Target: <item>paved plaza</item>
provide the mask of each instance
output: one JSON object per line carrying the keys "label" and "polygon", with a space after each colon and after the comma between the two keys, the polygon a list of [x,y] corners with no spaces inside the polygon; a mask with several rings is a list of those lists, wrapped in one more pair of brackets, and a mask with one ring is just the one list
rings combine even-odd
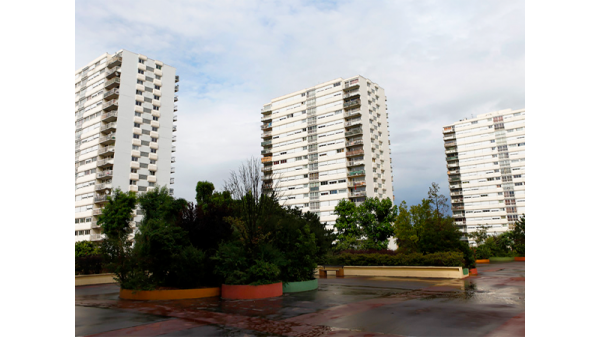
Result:
{"label": "paved plaza", "polygon": [[509,262],[478,265],[479,275],[459,280],[382,277],[352,277],[336,278],[333,274],[319,280],[319,290],[285,295],[281,297],[261,300],[223,300],[216,298],[164,301],[131,301],[118,299],[119,288],[116,284],[75,287],[76,336],[490,336],[525,336],[525,262]]}

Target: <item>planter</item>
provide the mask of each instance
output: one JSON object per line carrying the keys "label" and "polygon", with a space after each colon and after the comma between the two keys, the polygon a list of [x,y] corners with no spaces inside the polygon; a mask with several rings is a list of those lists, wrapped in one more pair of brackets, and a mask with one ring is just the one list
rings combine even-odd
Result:
{"label": "planter", "polygon": [[477,259],[476,262],[476,264],[490,263],[490,260],[488,259]]}
{"label": "planter", "polygon": [[290,293],[308,291],[314,290],[318,288],[318,281],[317,279],[313,279],[313,280],[294,282],[283,283],[283,293]]}
{"label": "planter", "polygon": [[464,276],[468,276],[469,274],[469,270],[466,268],[461,269],[463,270],[463,274]]}
{"label": "planter", "polygon": [[99,274],[77,275],[75,277],[75,286],[93,285],[100,284],[107,284],[114,283],[118,282],[114,280],[115,274],[109,273]]}
{"label": "planter", "polygon": [[182,289],[172,290],[163,290],[141,291],[121,289],[119,295],[120,299],[137,300],[167,300],[190,299],[210,297],[220,296],[220,288],[215,288]]}
{"label": "planter", "polygon": [[514,260],[516,261],[525,262],[525,257],[515,257]]}
{"label": "planter", "polygon": [[221,287],[221,298],[226,299],[259,299],[282,296],[283,291],[283,287],[281,282],[277,283],[257,286],[247,285],[227,285],[223,284]]}
{"label": "planter", "polygon": [[514,258],[512,257],[491,257],[488,259],[492,262],[509,262],[514,261]]}
{"label": "planter", "polygon": [[469,274],[470,276],[474,276],[478,275],[477,269],[475,268],[471,268],[473,269],[469,269]]}
{"label": "planter", "polygon": [[436,278],[441,278],[458,279],[464,277],[461,267],[422,266],[344,266],[343,270],[346,276],[373,276],[396,277]]}

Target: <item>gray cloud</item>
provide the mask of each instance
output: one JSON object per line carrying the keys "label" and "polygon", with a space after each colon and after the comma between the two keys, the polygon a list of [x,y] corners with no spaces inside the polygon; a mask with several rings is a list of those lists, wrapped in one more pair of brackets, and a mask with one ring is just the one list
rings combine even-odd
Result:
{"label": "gray cloud", "polygon": [[411,205],[424,197],[431,182],[436,181],[448,192],[441,127],[464,117],[502,109],[524,107],[524,1],[345,1],[341,2],[267,1],[221,1],[217,2],[177,1],[76,2],[76,69],[104,52],[113,52],[122,48],[147,55],[176,67],[181,77],[175,185],[176,195],[193,201],[195,183],[199,180],[211,180],[219,187],[228,174],[247,158],[260,155],[260,107],[272,98],[339,77],[349,77],[360,73],[386,88],[391,136],[396,203],[405,200]]}

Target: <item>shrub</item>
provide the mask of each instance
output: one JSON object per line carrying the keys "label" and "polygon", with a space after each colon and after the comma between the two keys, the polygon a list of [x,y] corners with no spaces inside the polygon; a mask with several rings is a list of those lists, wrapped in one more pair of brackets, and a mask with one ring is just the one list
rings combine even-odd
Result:
{"label": "shrub", "polygon": [[76,275],[99,274],[103,271],[103,259],[101,255],[96,254],[94,255],[89,255],[79,256],[75,258]]}
{"label": "shrub", "polygon": [[353,266],[461,266],[466,267],[463,252],[437,252],[430,254],[415,253],[403,254],[397,254],[393,255],[389,254],[361,254],[343,253],[334,257],[331,261],[338,265]]}
{"label": "shrub", "polygon": [[491,250],[489,246],[484,244],[476,248],[475,253],[477,259],[489,259],[491,255]]}

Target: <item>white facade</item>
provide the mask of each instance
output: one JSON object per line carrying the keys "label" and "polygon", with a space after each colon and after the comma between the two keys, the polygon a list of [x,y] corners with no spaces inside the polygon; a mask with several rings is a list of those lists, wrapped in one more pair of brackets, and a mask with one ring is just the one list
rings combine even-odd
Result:
{"label": "white facade", "polygon": [[[112,55],[105,53],[75,73],[75,240],[101,240],[101,230],[97,224],[97,218],[112,189],[119,188],[124,191],[145,192],[158,185],[165,186],[174,183],[172,178],[175,146],[174,126],[178,86],[174,68],[140,54],[122,50]],[[139,221],[139,216],[134,220]]]}
{"label": "white facade", "polygon": [[276,189],[280,197],[281,203],[319,214],[322,222],[332,225],[335,221],[334,209],[340,200],[348,199],[360,204],[367,197],[389,198],[393,200],[392,173],[385,90],[375,83],[361,76],[347,79],[340,78],[273,99],[262,108],[262,154],[264,190]]}
{"label": "white facade", "polygon": [[515,110],[508,109],[479,115],[475,118],[465,119],[444,127],[443,131],[450,189],[453,216],[458,227],[469,234],[483,226],[491,226],[487,231],[492,234],[497,234],[511,229],[515,221],[525,213],[525,109]]}

